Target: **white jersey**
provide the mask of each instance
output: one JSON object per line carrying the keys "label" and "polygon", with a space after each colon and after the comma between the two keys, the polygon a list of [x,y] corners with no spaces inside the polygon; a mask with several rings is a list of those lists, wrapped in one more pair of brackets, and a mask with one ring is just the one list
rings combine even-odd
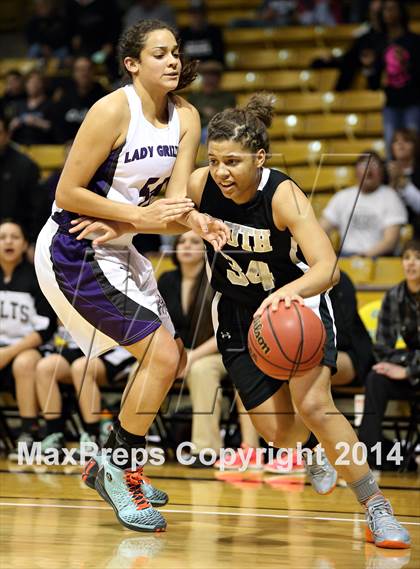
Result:
{"label": "white jersey", "polygon": [[[174,329],[163,300],[158,291],[151,263],[139,254],[131,244],[132,235],[125,235],[100,246],[93,246],[91,240],[94,236],[78,241],[75,235],[69,233],[72,221],[78,214],[54,207],[52,216],[39,235],[36,248],[35,263],[38,279],[42,290],[62,322],[85,354],[92,358],[117,345],[128,346],[148,336],[162,324],[173,334]],[[125,142],[111,152],[95,173],[86,188],[112,201],[145,207],[158,193],[166,188],[176,160],[180,136],[180,123],[178,113],[173,102],[168,99],[168,125],[163,128],[154,127],[143,115],[141,100],[133,86],[129,85],[123,88],[128,100],[131,116]]]}

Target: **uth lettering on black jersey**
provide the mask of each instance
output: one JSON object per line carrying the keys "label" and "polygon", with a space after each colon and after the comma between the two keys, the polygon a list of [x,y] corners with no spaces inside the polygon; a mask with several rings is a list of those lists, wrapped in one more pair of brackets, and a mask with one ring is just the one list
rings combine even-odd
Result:
{"label": "uth lettering on black jersey", "polygon": [[220,252],[216,253],[211,245],[206,242],[208,261],[211,272],[211,284],[214,289],[238,303],[257,307],[269,293],[300,277],[308,268],[301,252],[297,250],[289,230],[280,231],[275,225],[272,212],[272,199],[279,184],[291,178],[276,170],[264,169],[260,185],[254,198],[248,203],[239,205],[225,197],[217,185],[209,174],[204,188],[199,210],[221,219],[229,226],[231,233],[229,240]]}

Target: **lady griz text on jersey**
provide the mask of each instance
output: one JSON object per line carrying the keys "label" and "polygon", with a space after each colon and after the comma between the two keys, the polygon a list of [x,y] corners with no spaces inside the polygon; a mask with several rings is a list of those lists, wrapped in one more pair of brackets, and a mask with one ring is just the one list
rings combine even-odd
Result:
{"label": "lady griz text on jersey", "polygon": [[125,153],[124,163],[128,163],[147,158],[152,158],[156,155],[163,157],[167,157],[176,158],[178,151],[178,146],[174,145],[159,145],[155,147],[153,146],[146,146],[135,149],[132,153],[128,152]]}

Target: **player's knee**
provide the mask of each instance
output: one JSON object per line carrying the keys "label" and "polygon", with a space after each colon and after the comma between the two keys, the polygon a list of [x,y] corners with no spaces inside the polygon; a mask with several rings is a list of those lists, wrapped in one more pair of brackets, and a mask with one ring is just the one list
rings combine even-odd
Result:
{"label": "player's knee", "polygon": [[288,435],[288,426],[286,425],[269,424],[257,430],[261,436],[267,443],[279,448],[281,447],[285,448],[289,446],[290,441],[290,437]]}
{"label": "player's knee", "polygon": [[20,354],[15,358],[12,365],[12,369],[14,376],[23,377],[34,377],[34,372],[37,361],[39,357],[36,352],[31,350],[32,351],[27,351]]}
{"label": "player's knee", "polygon": [[77,359],[71,364],[72,377],[75,382],[83,379],[86,375],[89,369],[89,363],[87,366],[87,362],[85,357],[81,357]]}
{"label": "player's knee", "polygon": [[297,410],[303,421],[307,424],[312,426],[321,424],[330,416],[334,409],[334,406],[328,401],[323,398],[314,398],[316,397],[302,401],[297,406]]}
{"label": "player's knee", "polygon": [[182,363],[184,355],[178,351],[178,347],[174,339],[172,339],[165,342],[164,345],[159,344],[159,349],[154,352],[151,364],[154,369],[159,368],[161,376],[170,381],[172,381],[179,375],[179,371],[182,367]]}
{"label": "player's knee", "polygon": [[208,366],[204,358],[201,358],[192,363],[192,364],[190,368],[190,374],[199,377],[203,377],[203,379],[208,371]]}

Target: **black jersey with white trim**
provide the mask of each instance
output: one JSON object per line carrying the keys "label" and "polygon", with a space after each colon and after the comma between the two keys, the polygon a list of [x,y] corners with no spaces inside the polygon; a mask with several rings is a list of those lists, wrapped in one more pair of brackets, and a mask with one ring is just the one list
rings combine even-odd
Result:
{"label": "black jersey with white trim", "polygon": [[253,199],[245,204],[238,204],[225,197],[209,173],[204,189],[199,209],[202,212],[223,220],[230,227],[231,235],[221,252],[216,253],[210,243],[206,242],[209,268],[211,272],[211,284],[214,289],[237,303],[257,308],[268,294],[300,277],[308,268],[302,253],[297,247],[288,229],[280,230],[275,226],[272,210],[272,199],[280,183],[291,179],[285,174],[276,170],[264,168],[258,189]]}
{"label": "black jersey with white trim", "polygon": [[42,294],[37,281],[34,268],[29,262],[24,261],[15,268],[10,282],[5,282],[3,272],[0,266],[0,346],[10,345],[14,344],[32,332],[37,331],[44,342],[50,339],[56,327],[56,316]]}

